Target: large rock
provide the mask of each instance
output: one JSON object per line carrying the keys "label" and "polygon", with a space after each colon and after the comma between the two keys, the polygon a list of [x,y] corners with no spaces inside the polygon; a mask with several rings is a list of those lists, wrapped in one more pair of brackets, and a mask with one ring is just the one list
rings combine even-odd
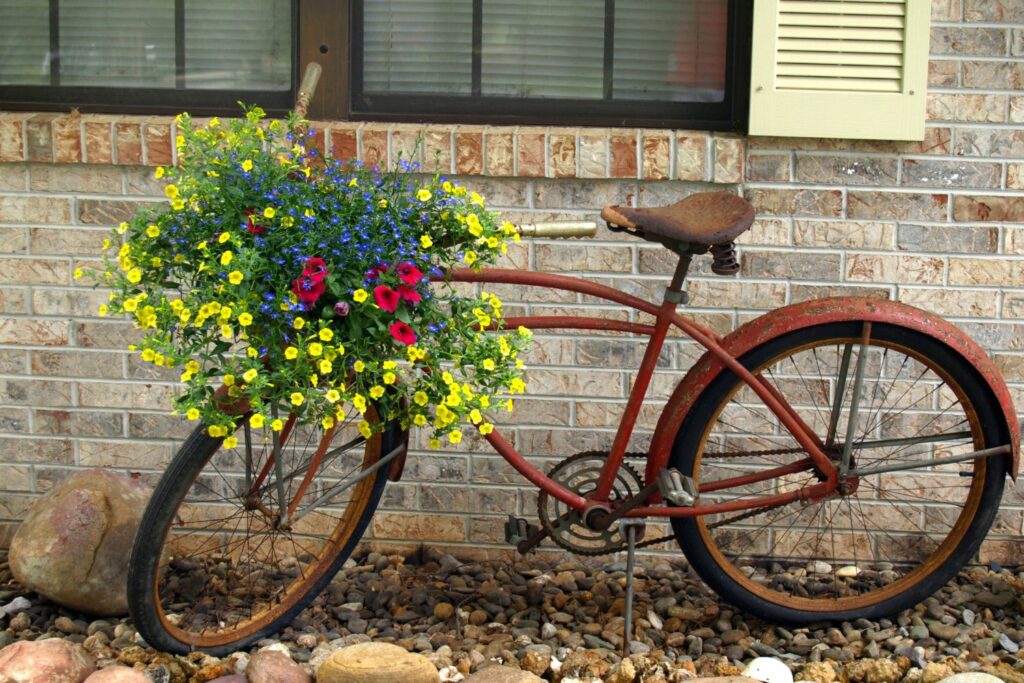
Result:
{"label": "large rock", "polygon": [[85,681],[85,683],[152,683],[152,680],[140,670],[135,669],[123,666],[111,666],[98,671],[90,675]]}
{"label": "large rock", "polygon": [[395,683],[399,681],[403,683],[439,683],[440,677],[437,670],[425,656],[410,653],[401,647],[385,643],[368,642],[349,646],[335,651],[324,663],[317,672],[317,683]]}
{"label": "large rock", "polygon": [[273,650],[263,650],[251,655],[246,671],[246,677],[250,683],[313,683],[313,678],[289,657],[281,652]]}
{"label": "large rock", "polygon": [[61,639],[47,639],[39,641],[20,641],[0,650],[0,681],[7,683],[82,683],[94,672],[94,663],[92,659],[81,646]]}
{"label": "large rock", "polygon": [[73,474],[37,501],[19,528],[11,543],[9,557],[11,571],[19,582],[58,603],[77,610],[101,616],[121,615],[127,613],[126,578],[128,558],[141,515],[151,494],[150,489],[138,480],[102,469]]}
{"label": "large rock", "polygon": [[462,682],[465,683],[544,683],[543,679],[527,671],[504,666],[489,666],[471,675]]}

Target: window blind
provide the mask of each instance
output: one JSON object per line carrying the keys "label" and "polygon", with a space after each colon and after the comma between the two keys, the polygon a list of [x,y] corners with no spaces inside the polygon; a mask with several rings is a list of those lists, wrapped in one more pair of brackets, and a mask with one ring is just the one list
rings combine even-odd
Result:
{"label": "window blind", "polygon": [[250,0],[243,4],[236,0],[185,0],[185,81],[188,88],[287,90],[291,85],[292,17],[290,0]]}
{"label": "window blind", "polygon": [[0,4],[0,82],[15,85],[47,85],[50,80],[49,49],[48,4],[37,0],[6,0]]}

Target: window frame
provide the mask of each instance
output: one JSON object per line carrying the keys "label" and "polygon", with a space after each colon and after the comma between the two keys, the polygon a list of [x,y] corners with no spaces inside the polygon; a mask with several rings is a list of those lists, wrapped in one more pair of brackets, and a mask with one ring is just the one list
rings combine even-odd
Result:
{"label": "window frame", "polygon": [[[350,0],[352,39],[350,43],[350,119],[372,121],[425,122],[510,125],[579,125],[613,127],[691,128],[706,130],[745,130],[748,113],[750,61],[753,12],[753,0],[728,0],[729,30],[727,47],[725,99],[720,103],[676,103],[641,100],[610,99],[610,73],[613,57],[606,28],[605,70],[606,74],[605,100],[497,97],[493,96],[367,95],[362,92],[362,0]],[[474,0],[474,58],[473,67],[474,89],[479,80],[479,28],[482,0]],[[605,0],[605,19],[614,15],[614,0]],[[511,114],[495,113],[510,105],[521,109]],[[632,114],[630,109],[643,113]]]}
{"label": "window frame", "polygon": [[[751,41],[753,28],[753,0],[727,0],[730,18],[726,72],[726,97],[722,103],[660,103],[649,101],[519,98],[500,97],[368,96],[361,93],[361,35],[355,35],[354,27],[360,26],[362,0],[293,0],[293,68],[291,89],[286,91],[131,88],[79,86],[6,86],[0,96],[0,108],[7,110],[66,111],[71,107],[85,113],[151,115],[176,114],[184,110],[199,116],[237,114],[239,101],[259,104],[271,115],[282,115],[292,108],[302,66],[316,60],[323,68],[320,83],[309,109],[309,118],[334,120],[513,125],[683,128],[716,131],[744,131],[748,116]],[[184,0],[175,0],[176,36],[183,30]],[[495,114],[505,105],[526,102],[530,109],[514,114]],[[60,0],[50,0],[51,26]],[[632,106],[636,115],[626,112]]]}

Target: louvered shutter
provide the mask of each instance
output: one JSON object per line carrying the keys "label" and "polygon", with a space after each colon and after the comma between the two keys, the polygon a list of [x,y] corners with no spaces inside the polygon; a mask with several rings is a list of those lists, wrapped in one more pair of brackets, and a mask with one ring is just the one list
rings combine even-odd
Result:
{"label": "louvered shutter", "polygon": [[926,0],[756,0],[751,74],[750,135],[910,140],[922,140],[924,132],[930,3]]}

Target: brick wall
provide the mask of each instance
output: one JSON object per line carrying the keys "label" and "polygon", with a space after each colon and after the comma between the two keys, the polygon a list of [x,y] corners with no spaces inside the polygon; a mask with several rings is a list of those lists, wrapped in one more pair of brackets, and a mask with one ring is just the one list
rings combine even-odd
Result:
{"label": "brick wall", "polygon": [[[693,131],[318,123],[319,144],[378,165],[425,140],[425,166],[462,178],[514,221],[591,219],[604,203],[664,204],[699,189],[736,188],[754,203],[760,219],[742,239],[743,268],[739,279],[716,278],[702,262],[690,282],[691,314],[720,334],[776,306],[831,294],[861,294],[902,300],[955,320],[990,351],[1008,379],[1018,407],[1024,408],[1024,28],[1012,23],[1022,10],[1014,0],[934,0],[927,136],[921,143],[758,138]],[[125,353],[133,334],[125,323],[95,316],[104,294],[74,283],[71,272],[93,260],[108,229],[161,194],[151,167],[173,162],[172,119],[5,113],[0,114],[0,546],[38,495],[73,469],[102,465],[156,475],[189,428],[165,413],[172,380]],[[542,464],[581,450],[607,448],[642,343],[609,336],[538,335],[531,361],[529,397],[521,401],[509,431],[523,452]],[[535,496],[502,461],[478,440],[469,439],[457,449],[431,454],[418,450],[411,456],[402,483],[390,487],[371,534],[392,546],[409,539],[443,542],[468,549],[498,542],[505,513],[535,514]],[[592,243],[533,241],[510,253],[507,265],[583,275],[649,297],[658,297],[673,264],[662,248],[602,232]],[[497,288],[512,310],[536,313],[574,311],[621,317],[626,314],[581,295]],[[996,558],[1019,545],[1024,493],[1010,486],[1002,520],[988,552]],[[698,353],[692,342],[671,341],[652,390],[663,399]],[[643,413],[637,444],[642,447],[658,414],[653,408]]]}

